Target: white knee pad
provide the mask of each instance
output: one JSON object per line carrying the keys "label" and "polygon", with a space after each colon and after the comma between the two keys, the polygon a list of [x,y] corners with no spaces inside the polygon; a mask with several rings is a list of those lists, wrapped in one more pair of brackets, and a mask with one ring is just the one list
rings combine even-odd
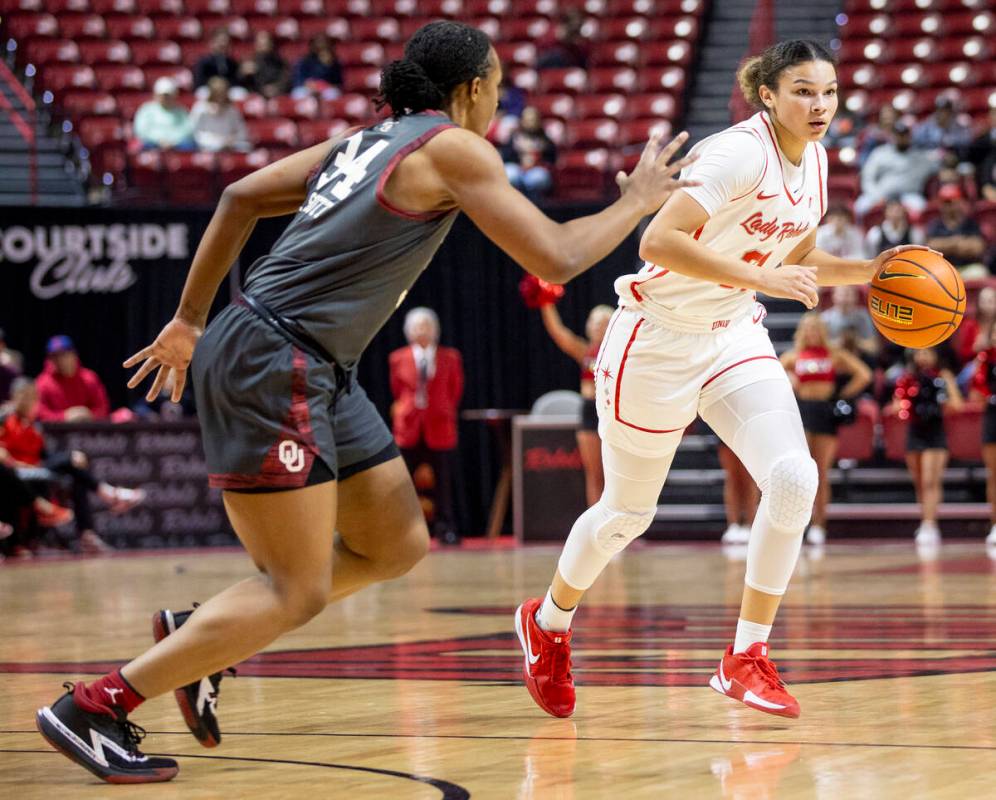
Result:
{"label": "white knee pad", "polygon": [[575,523],[559,560],[558,569],[563,579],[572,587],[585,590],[589,588],[612,557],[645,532],[653,520],[656,508],[644,512],[620,511],[610,508],[601,500],[581,515]]}
{"label": "white knee pad", "polygon": [[806,453],[796,452],[782,457],[774,463],[769,473],[767,484],[768,512],[771,522],[775,527],[792,532],[801,531],[809,521],[818,486],[818,474],[816,462]]}

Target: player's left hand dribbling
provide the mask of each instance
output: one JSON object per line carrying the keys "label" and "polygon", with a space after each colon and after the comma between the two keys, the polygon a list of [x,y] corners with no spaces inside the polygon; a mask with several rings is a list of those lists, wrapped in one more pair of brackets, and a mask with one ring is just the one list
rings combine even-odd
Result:
{"label": "player's left hand dribbling", "polygon": [[866,271],[866,282],[871,281],[879,272],[886,262],[905,251],[918,250],[926,250],[939,256],[943,257],[943,254],[924,245],[907,244],[894,247],[880,253],[876,258],[869,262]]}
{"label": "player's left hand dribbling", "polygon": [[186,382],[186,371],[192,357],[195,345],[204,330],[174,317],[163,329],[152,344],[133,355],[122,364],[126,368],[130,368],[142,362],[141,366],[128,382],[128,388],[134,388],[154,370],[159,368],[150,390],[146,394],[147,401],[152,402],[160,394],[172,372],[173,378],[171,400],[175,403],[180,402]]}

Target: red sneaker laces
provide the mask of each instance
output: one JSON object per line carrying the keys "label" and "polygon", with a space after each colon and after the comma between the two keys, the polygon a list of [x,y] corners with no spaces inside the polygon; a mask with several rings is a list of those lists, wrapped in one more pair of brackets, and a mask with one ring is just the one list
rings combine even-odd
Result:
{"label": "red sneaker laces", "polygon": [[555,683],[570,682],[572,678],[571,670],[572,664],[569,648],[566,643],[554,644],[553,655],[551,661],[551,681]]}
{"label": "red sneaker laces", "polygon": [[776,664],[765,656],[748,656],[745,652],[743,655],[750,660],[767,684],[776,689],[782,689],[785,685],[779,675]]}

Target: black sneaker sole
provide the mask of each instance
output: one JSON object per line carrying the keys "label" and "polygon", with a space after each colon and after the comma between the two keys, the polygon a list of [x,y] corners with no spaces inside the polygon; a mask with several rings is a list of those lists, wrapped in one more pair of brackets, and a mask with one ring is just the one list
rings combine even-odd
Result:
{"label": "black sneaker sole", "polygon": [[79,749],[78,738],[61,724],[47,706],[36,712],[36,725],[43,738],[56,750],[107,783],[116,784],[129,784],[163,782],[172,780],[178,773],[178,767],[131,772],[113,770],[103,767],[85,756]]}
{"label": "black sneaker sole", "polygon": [[[220,737],[216,738],[201,722],[195,708],[191,703],[186,687],[180,687],[174,691],[174,696],[186,724],[188,728],[201,745],[207,748],[217,747],[220,743]],[[172,617],[172,613],[168,610],[162,610],[155,613],[152,620],[154,641],[158,643],[176,630]]]}

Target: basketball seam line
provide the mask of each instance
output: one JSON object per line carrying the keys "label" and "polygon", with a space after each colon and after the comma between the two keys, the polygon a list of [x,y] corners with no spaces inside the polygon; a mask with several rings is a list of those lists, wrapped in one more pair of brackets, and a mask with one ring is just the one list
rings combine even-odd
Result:
{"label": "basketball seam line", "polygon": [[941,282],[934,273],[922,265],[910,259],[904,258],[898,256],[890,259],[890,262],[895,261],[900,261],[911,265],[921,269],[924,273],[935,281],[942,291],[958,304],[964,301],[966,297],[959,297],[951,293]]}
{"label": "basketball seam line", "polygon": [[959,311],[957,307],[953,309],[935,304],[888,289],[882,288],[877,286],[873,286],[873,290],[886,294],[888,294],[918,303],[945,312],[952,312],[955,314],[963,314],[963,311]]}

